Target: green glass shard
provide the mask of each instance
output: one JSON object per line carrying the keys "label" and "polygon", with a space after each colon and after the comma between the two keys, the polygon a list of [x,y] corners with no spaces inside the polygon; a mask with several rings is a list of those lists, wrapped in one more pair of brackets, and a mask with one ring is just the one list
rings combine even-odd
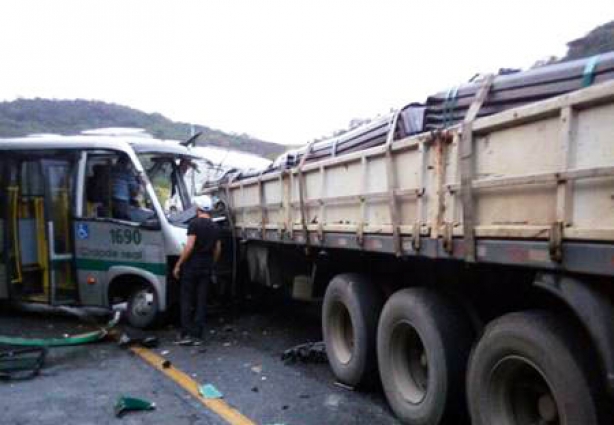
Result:
{"label": "green glass shard", "polygon": [[154,410],[156,407],[155,403],[147,400],[134,397],[124,396],[120,396],[117,401],[115,405],[115,416],[120,417],[124,414],[129,411],[141,411]]}

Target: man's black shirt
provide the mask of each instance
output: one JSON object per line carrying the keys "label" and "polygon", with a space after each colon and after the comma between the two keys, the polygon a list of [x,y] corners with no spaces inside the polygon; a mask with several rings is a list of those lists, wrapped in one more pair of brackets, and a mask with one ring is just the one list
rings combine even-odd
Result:
{"label": "man's black shirt", "polygon": [[220,238],[220,229],[211,219],[195,217],[189,224],[187,234],[196,236],[194,248],[190,256],[186,262],[185,272],[198,272],[210,270],[213,265],[213,253],[217,242]]}

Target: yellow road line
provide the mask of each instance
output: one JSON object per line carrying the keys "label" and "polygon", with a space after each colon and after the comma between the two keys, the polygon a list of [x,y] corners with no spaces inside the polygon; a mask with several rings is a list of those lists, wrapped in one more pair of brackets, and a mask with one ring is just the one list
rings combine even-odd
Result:
{"label": "yellow road line", "polygon": [[224,401],[220,399],[206,399],[201,396],[199,392],[199,384],[185,373],[171,365],[170,367],[164,369],[163,364],[166,359],[145,348],[136,346],[129,349],[148,363],[178,384],[210,410],[215,413],[231,425],[255,425],[255,423],[230,406]]}

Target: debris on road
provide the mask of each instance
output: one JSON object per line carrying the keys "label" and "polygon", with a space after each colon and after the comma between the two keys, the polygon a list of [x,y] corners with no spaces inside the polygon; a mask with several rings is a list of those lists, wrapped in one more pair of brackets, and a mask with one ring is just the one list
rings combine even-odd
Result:
{"label": "debris on road", "polygon": [[333,384],[339,387],[350,391],[354,391],[355,389],[355,388],[346,384],[342,383],[338,381],[337,381]]}
{"label": "debris on road", "polygon": [[260,374],[262,371],[262,365],[256,365],[250,368],[253,373]]}
{"label": "debris on road", "polygon": [[142,335],[138,335],[132,334],[128,332],[123,332],[119,338],[118,342],[119,346],[124,348],[133,345],[137,344],[143,347],[148,348],[155,348],[159,346],[159,341],[157,337],[153,336]]}
{"label": "debris on road", "polygon": [[320,342],[300,344],[283,352],[281,356],[282,361],[289,363],[293,363],[299,361],[306,363],[310,362],[315,363],[324,363],[327,361],[325,345],[321,340]]}
{"label": "debris on road", "polygon": [[27,347],[56,347],[80,345],[91,343],[104,339],[109,332],[105,329],[100,329],[100,330],[72,336],[66,335],[60,338],[26,338],[18,337],[0,336],[0,344]]}
{"label": "debris on road", "polygon": [[32,378],[38,375],[44,364],[47,352],[46,347],[4,347],[0,346],[0,379],[9,380],[20,380]]}
{"label": "debris on road", "polygon": [[184,339],[182,340],[173,342],[173,345],[182,346],[191,346],[193,345],[193,341],[190,339]]}
{"label": "debris on road", "polygon": [[342,397],[337,394],[329,394],[326,398],[324,402],[324,406],[332,408],[338,408],[339,405],[342,400]]}
{"label": "debris on road", "polygon": [[126,412],[133,411],[143,411],[154,410],[156,407],[155,403],[151,402],[147,400],[133,397],[124,396],[120,396],[117,401],[114,408],[116,417],[121,418]]}
{"label": "debris on road", "polygon": [[116,314],[112,320],[104,327],[99,329],[99,330],[71,336],[69,335],[65,335],[60,338],[28,338],[18,337],[0,336],[0,344],[12,346],[31,347],[59,347],[81,345],[96,342],[104,339],[112,328],[116,326],[119,321],[119,314]]}
{"label": "debris on road", "polygon": [[223,398],[223,394],[214,386],[211,384],[206,384],[199,387],[199,393],[206,399],[218,399]]}

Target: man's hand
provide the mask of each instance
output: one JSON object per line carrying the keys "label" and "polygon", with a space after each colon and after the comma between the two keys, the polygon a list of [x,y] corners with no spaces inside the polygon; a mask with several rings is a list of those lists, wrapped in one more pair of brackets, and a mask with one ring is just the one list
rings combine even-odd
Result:
{"label": "man's hand", "polygon": [[221,242],[222,241],[218,240],[215,245],[213,255],[213,259],[214,263],[218,263],[220,259],[222,251],[222,247]]}
{"label": "man's hand", "polygon": [[188,235],[187,243],[184,247],[178,260],[173,271],[173,276],[177,279],[179,279],[180,271],[181,267],[190,256],[194,248],[196,237],[195,235]]}

